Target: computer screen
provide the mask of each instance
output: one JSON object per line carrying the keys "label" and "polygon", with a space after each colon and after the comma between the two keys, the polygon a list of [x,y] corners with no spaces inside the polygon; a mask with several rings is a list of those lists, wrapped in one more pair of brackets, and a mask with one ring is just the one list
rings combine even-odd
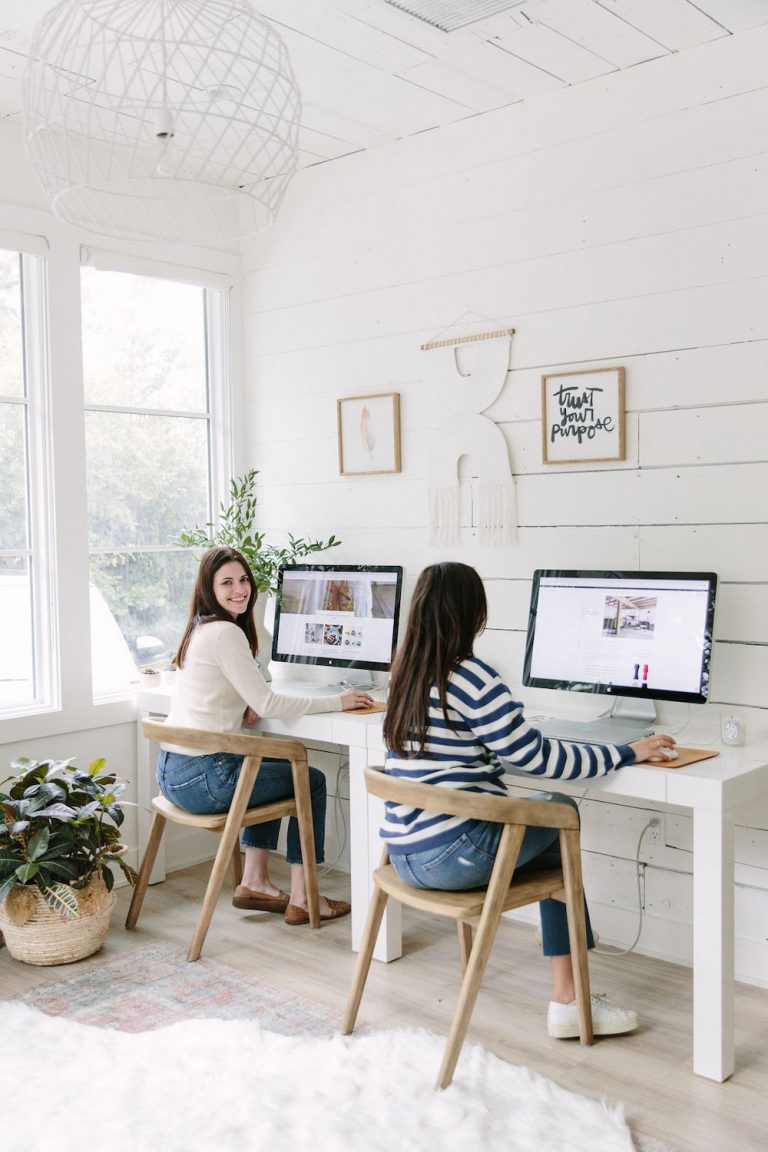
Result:
{"label": "computer screen", "polygon": [[[584,693],[604,693],[623,698],[704,703],[708,698],[717,578],[714,573],[537,570],[534,574],[527,635],[523,679],[525,685]],[[651,721],[656,714],[652,704],[644,713]],[[634,715],[643,716],[643,709],[634,708]]]}
{"label": "computer screen", "polygon": [[388,671],[395,652],[397,642],[403,568],[398,566],[305,564],[283,567],[279,573],[272,652],[273,661],[332,667]]}

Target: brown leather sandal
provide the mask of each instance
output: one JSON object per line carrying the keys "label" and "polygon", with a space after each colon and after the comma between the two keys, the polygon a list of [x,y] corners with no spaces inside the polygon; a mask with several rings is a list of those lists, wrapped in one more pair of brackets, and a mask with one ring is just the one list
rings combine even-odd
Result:
{"label": "brown leather sandal", "polygon": [[289,905],[289,894],[281,892],[277,898],[264,893],[251,890],[239,884],[235,890],[232,903],[235,908],[254,911],[261,911],[273,913],[284,913]]}
{"label": "brown leather sandal", "polygon": [[[351,910],[351,904],[346,901],[333,899],[326,897],[330,912],[320,914],[321,921],[328,921],[340,918],[349,914]],[[291,926],[295,926],[309,923],[309,914],[307,910],[289,903],[285,910],[285,923]]]}

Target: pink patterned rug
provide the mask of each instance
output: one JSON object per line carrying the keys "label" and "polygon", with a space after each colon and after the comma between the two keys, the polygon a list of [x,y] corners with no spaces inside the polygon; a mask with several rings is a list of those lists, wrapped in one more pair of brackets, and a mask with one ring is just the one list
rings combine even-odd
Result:
{"label": "pink patterned rug", "polygon": [[252,976],[204,957],[192,964],[187,963],[183,949],[166,943],[143,947],[115,959],[9,999],[27,1004],[51,1016],[65,1016],[80,1023],[132,1033],[153,1030],[190,1019],[220,1019],[257,1020],[262,1028],[285,1035],[329,1036],[338,1030],[340,1013],[314,1001],[294,996]]}

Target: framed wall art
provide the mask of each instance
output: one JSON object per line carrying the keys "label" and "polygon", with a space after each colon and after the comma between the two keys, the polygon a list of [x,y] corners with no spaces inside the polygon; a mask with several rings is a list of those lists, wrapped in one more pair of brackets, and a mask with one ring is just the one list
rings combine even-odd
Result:
{"label": "framed wall art", "polygon": [[623,366],[548,374],[542,377],[542,451],[544,463],[571,463],[616,461],[625,459],[625,371]]}
{"label": "framed wall art", "polygon": [[399,392],[342,398],[337,402],[339,470],[341,475],[351,476],[358,475],[396,473],[401,471]]}

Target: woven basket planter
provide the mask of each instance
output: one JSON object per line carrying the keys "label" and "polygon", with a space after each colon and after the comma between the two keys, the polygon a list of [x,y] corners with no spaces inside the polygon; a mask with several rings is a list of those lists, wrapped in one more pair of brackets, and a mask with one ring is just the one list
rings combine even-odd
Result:
{"label": "woven basket planter", "polygon": [[67,964],[91,955],[101,948],[106,938],[115,897],[111,893],[104,906],[97,911],[83,913],[75,919],[66,920],[50,909],[37,889],[30,886],[29,890],[35,898],[35,912],[22,926],[12,923],[6,914],[5,904],[0,904],[0,928],[11,957],[23,962],[43,966]]}

